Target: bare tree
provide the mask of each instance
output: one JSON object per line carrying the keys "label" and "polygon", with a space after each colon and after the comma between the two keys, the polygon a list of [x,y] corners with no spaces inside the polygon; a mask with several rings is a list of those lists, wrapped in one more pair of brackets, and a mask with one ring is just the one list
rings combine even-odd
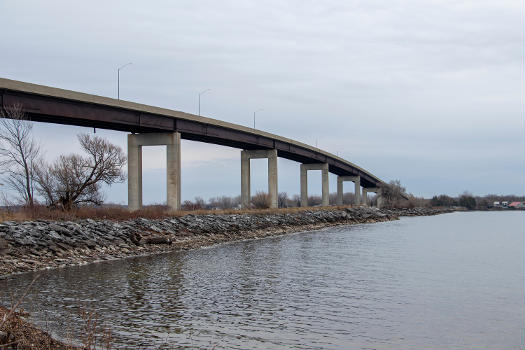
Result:
{"label": "bare tree", "polygon": [[208,202],[210,207],[213,209],[229,209],[233,208],[234,204],[233,203],[235,199],[235,198],[230,197],[226,196],[222,196],[218,197],[214,197],[210,198]]}
{"label": "bare tree", "polygon": [[285,192],[282,192],[278,193],[278,207],[280,208],[284,208],[288,207],[289,197],[288,199],[288,194]]}
{"label": "bare tree", "polygon": [[189,200],[185,200],[182,204],[182,210],[189,211],[206,209],[206,204],[203,198],[199,197],[195,197],[194,201]]}
{"label": "bare tree", "polygon": [[34,140],[31,134],[33,125],[28,121],[21,105],[17,104],[5,108],[5,110],[0,110],[0,173],[6,173],[6,185],[16,191],[27,205],[33,206],[35,201],[34,197],[35,183],[35,171],[37,166],[40,161],[40,146]]}
{"label": "bare tree", "polygon": [[[406,189],[401,184],[400,180],[391,180],[389,184],[384,183],[380,185],[381,189],[381,195],[384,201],[383,205],[386,207],[404,207],[408,206],[408,202],[409,198],[406,193]],[[371,201],[375,204],[374,200],[377,201],[376,195]]]}
{"label": "bare tree", "polygon": [[92,137],[86,134],[80,134],[78,138],[82,148],[88,156],[74,155],[60,156],[53,164],[43,164],[37,169],[36,178],[38,185],[38,191],[45,199],[48,205],[68,210],[77,205],[91,203],[99,206],[103,201],[103,196],[100,190],[103,182],[108,185],[125,181],[123,168],[126,163],[126,157],[121,148],[100,137]]}
{"label": "bare tree", "polygon": [[257,192],[252,198],[251,202],[254,208],[258,209],[262,209],[269,208],[270,206],[270,197],[268,193],[260,191],[257,191]]}

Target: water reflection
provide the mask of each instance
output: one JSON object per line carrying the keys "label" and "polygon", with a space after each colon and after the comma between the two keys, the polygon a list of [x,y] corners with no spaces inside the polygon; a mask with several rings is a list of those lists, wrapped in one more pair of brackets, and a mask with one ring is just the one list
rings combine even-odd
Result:
{"label": "water reflection", "polygon": [[[70,331],[78,338],[82,331],[78,314],[80,308],[96,308],[102,322],[110,325],[118,348],[158,348],[162,349],[203,348],[253,349],[284,348],[290,349],[393,348],[457,349],[476,348],[519,347],[523,342],[524,327],[521,321],[525,315],[523,299],[523,213],[461,213],[434,217],[405,219],[395,222],[335,228],[256,241],[247,241],[205,249],[118,261],[44,272],[23,306],[32,312],[32,318],[43,327],[63,337]],[[20,291],[33,278],[31,273],[0,281],[0,297],[3,303],[10,300],[10,291]]]}

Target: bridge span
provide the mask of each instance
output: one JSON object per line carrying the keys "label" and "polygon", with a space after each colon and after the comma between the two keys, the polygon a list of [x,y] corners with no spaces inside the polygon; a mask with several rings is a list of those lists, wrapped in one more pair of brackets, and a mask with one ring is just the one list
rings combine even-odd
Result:
{"label": "bridge span", "polygon": [[142,146],[167,145],[167,205],[176,210],[180,209],[181,197],[181,161],[180,139],[185,139],[227,146],[241,149],[241,195],[243,207],[248,207],[250,202],[250,158],[268,158],[268,190],[271,207],[277,207],[278,184],[277,156],[300,162],[301,206],[307,206],[307,170],[322,170],[322,205],[329,205],[329,193],[328,172],[338,175],[337,198],[338,204],[342,204],[344,181],[352,181],[355,185],[356,204],[367,204],[366,193],[374,192],[380,195],[382,181],[371,173],[346,160],[322,150],[297,141],[248,127],[183,112],[46,86],[0,78],[0,107],[4,109],[14,105],[21,105],[29,120],[33,121],[116,130],[130,133],[128,137],[128,206],[132,211],[142,207]]}

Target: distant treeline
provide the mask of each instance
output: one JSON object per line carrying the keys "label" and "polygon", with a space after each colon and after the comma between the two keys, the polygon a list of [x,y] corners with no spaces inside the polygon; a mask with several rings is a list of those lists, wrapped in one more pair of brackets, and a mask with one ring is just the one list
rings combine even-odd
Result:
{"label": "distant treeline", "polygon": [[[197,197],[193,200],[185,200],[182,204],[182,210],[188,210],[217,209],[222,210],[240,208],[241,202],[241,196],[236,196],[232,197],[226,196],[220,196],[216,197],[212,197],[207,201],[200,197]],[[286,192],[280,192],[278,195],[278,206],[281,208],[291,208],[300,206],[300,196],[298,195],[289,196]],[[251,206],[256,209],[269,208],[269,195],[264,192],[257,192],[251,199]],[[308,196],[308,206],[314,206],[321,205],[322,201],[321,196]],[[343,197],[343,202],[346,204],[350,204],[354,202],[354,193],[345,193]],[[330,196],[330,203],[335,205],[337,198],[337,194],[333,192]]]}
{"label": "distant treeline", "polygon": [[525,202],[525,196],[505,195],[499,195],[491,194],[484,196],[475,196],[465,191],[463,194],[457,197],[451,197],[444,194],[432,197],[429,202],[430,206],[437,207],[450,207],[457,206],[464,207],[471,210],[477,209],[478,210],[485,210],[493,207],[495,202],[503,202],[505,201],[509,203],[514,202]]}
{"label": "distant treeline", "polygon": [[[499,195],[491,194],[484,196],[475,196],[467,192],[455,197],[449,196],[444,194],[435,196],[430,199],[415,196],[411,194],[406,194],[404,188],[400,185],[399,181],[393,181],[383,187],[383,206],[389,208],[435,207],[463,207],[470,210],[485,210],[494,207],[494,202],[525,202],[525,196],[507,195]],[[234,209],[240,207],[241,200],[240,196],[233,197],[223,196],[211,198],[207,201],[199,197],[195,198],[193,201],[187,200],[182,203],[182,210],[221,209]],[[278,204],[280,208],[291,208],[300,206],[300,195],[289,196],[285,191],[278,194]],[[251,204],[254,209],[269,208],[269,197],[267,193],[263,192],[259,192],[252,197]],[[321,196],[308,196],[308,206],[320,206],[322,202]],[[355,203],[355,197],[353,193],[345,193],[343,196],[343,205],[350,205]],[[335,205],[337,202],[337,193],[330,193],[330,205]],[[377,196],[369,196],[368,201],[370,205],[377,205]]]}

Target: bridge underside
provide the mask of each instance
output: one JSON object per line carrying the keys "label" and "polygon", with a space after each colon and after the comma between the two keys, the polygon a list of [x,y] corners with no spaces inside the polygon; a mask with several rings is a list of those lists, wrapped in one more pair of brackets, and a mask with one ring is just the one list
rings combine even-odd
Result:
{"label": "bridge underside", "polygon": [[46,96],[14,90],[0,89],[0,104],[3,108],[17,104],[21,104],[29,118],[33,121],[68,125],[72,125],[137,133],[180,132],[182,139],[197,141],[248,150],[277,149],[278,156],[305,164],[322,163],[327,163],[330,172],[340,176],[360,176],[362,187],[375,187],[381,182],[377,178],[334,157],[330,157],[322,153],[286,142],[252,132],[243,131],[198,121],[179,118],[114,106],[62,98],[51,96]]}

